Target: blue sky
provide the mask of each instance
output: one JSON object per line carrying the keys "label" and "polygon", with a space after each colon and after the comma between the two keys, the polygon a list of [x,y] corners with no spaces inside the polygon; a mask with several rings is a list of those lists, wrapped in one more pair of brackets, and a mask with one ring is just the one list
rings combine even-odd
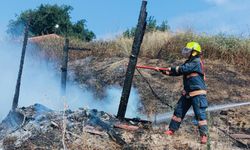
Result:
{"label": "blue sky", "polygon": [[[250,34],[250,18],[248,14],[250,14],[250,0],[148,0],[148,16],[154,16],[158,23],[162,22],[164,20],[168,20],[170,26],[173,31],[183,30],[189,28],[191,28],[198,32],[205,32],[210,34],[214,34],[219,32],[223,32],[231,34]],[[93,31],[97,36],[97,38],[109,38],[131,27],[136,25],[141,2],[141,0],[67,0],[2,0],[0,8],[0,34],[3,34],[10,19],[14,19],[16,14],[20,14],[24,10],[37,8],[41,4],[56,4],[61,5],[63,4],[70,5],[75,9],[71,12],[72,22],[76,21],[80,19],[86,19],[88,28]]]}

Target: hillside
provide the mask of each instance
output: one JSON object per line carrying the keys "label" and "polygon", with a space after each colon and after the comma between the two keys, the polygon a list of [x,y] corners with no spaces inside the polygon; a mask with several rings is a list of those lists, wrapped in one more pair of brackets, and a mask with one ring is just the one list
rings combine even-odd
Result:
{"label": "hillside", "polygon": [[[30,105],[32,106],[19,108],[19,124],[13,124],[11,120],[7,117],[0,125],[0,147],[7,149],[60,149],[64,147],[71,149],[223,149],[246,149],[250,147],[250,106],[237,107],[213,112],[209,112],[209,128],[210,140],[207,145],[201,145],[198,138],[197,127],[194,125],[192,116],[187,116],[179,132],[172,138],[163,134],[169,122],[160,124],[146,124],[135,121],[129,121],[121,122],[115,118],[115,116],[102,111],[83,108],[76,110],[71,110],[67,108],[63,111],[52,110],[39,104]],[[242,39],[227,37],[219,37],[201,36],[189,33],[171,34],[173,33],[150,33],[145,36],[139,59],[137,64],[153,66],[166,67],[183,63],[185,60],[181,58],[179,51],[186,41],[193,40],[198,40],[204,47],[205,51],[204,56],[208,90],[208,100],[210,106],[215,106],[221,104],[228,104],[240,102],[250,102],[250,78],[249,61],[250,57],[249,44],[249,39]],[[85,87],[94,91],[95,98],[105,97],[105,89],[110,86],[123,86],[132,40],[133,39],[119,38],[109,41],[97,41],[86,43],[72,38],[69,45],[90,48],[91,52],[80,52],[78,51],[70,52],[69,59],[69,67],[70,79],[80,87]],[[142,105],[138,109],[143,115],[151,119],[156,115],[171,111],[167,104],[175,106],[182,90],[182,77],[173,78],[151,70],[145,70],[139,69],[143,77],[136,70],[133,81],[133,85],[138,91]],[[31,46],[31,55],[38,56],[44,60],[54,62],[56,65],[55,71],[60,73],[60,66],[64,39],[60,37],[49,39],[39,39],[38,43]],[[150,83],[150,85],[161,99],[157,99],[152,93],[145,79]],[[117,124],[128,125],[132,131],[120,128]],[[237,46],[241,46],[237,50],[233,51]],[[218,46],[220,40],[222,46]],[[219,41],[214,41],[217,37]],[[119,96],[116,100],[120,100]]]}
{"label": "hillside", "polygon": [[[250,74],[239,73],[236,68],[232,65],[226,64],[221,64],[220,61],[213,61],[205,60],[206,64],[206,71],[208,90],[209,91],[208,98],[209,102],[211,105],[227,103],[234,102],[238,102],[249,101],[250,97],[250,89],[246,87],[250,85]],[[69,65],[71,70],[74,71],[77,77],[76,81],[82,84],[87,84],[90,88],[95,89],[97,96],[102,94],[102,90],[106,87],[110,85],[116,85],[123,86],[124,78],[128,61],[128,58],[114,57],[110,58],[92,57],[87,57],[87,58],[74,61],[71,61]],[[155,109],[159,113],[169,110],[168,106],[163,103],[167,103],[173,105],[176,103],[180,95],[182,88],[182,77],[176,77],[176,78],[163,75],[160,73],[150,70],[140,70],[140,71],[144,77],[148,80],[150,84],[155,91],[165,102],[162,102],[156,99],[152,93],[148,85],[145,81],[143,77],[136,71],[133,82],[135,87],[138,89],[144,107],[147,114],[155,113]],[[177,60],[173,62],[169,62],[162,60],[158,59],[140,58],[138,64],[144,65],[168,67],[172,64],[181,64],[185,60]]]}

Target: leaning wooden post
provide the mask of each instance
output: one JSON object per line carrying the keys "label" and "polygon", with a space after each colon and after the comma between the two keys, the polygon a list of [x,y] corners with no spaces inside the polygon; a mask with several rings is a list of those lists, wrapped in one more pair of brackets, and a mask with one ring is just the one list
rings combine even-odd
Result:
{"label": "leaning wooden post", "polygon": [[67,38],[65,38],[65,44],[63,50],[63,56],[62,61],[61,74],[62,72],[61,79],[61,85],[62,95],[65,95],[66,93],[66,89],[67,73],[67,68],[68,60],[69,44],[69,39]]}
{"label": "leaning wooden post", "polygon": [[15,111],[16,107],[17,109],[19,98],[20,88],[21,84],[21,80],[23,69],[24,62],[25,58],[26,49],[28,40],[29,22],[29,20],[26,24],[24,35],[23,45],[22,50],[20,63],[18,75],[16,86],[15,92],[12,105],[12,111]]}
{"label": "leaning wooden post", "polygon": [[137,63],[137,59],[140,49],[144,34],[146,26],[146,22],[147,14],[146,9],[147,1],[145,0],[143,0],[142,3],[139,17],[137,26],[133,43],[132,48],[131,55],[129,61],[129,62],[126,73],[123,89],[118,111],[117,116],[120,119],[124,119],[126,112],[128,101],[131,89],[133,77],[134,76],[135,68]]}

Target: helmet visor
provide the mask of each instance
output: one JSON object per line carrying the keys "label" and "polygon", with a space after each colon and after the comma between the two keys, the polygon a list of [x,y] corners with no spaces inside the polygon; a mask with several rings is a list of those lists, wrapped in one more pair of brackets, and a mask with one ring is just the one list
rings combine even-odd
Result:
{"label": "helmet visor", "polygon": [[185,55],[189,54],[189,53],[193,50],[185,47],[182,49],[182,54]]}

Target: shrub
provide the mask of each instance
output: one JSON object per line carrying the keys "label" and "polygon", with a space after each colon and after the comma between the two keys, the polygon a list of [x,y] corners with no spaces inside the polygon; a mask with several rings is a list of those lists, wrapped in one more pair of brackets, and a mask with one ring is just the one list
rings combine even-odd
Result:
{"label": "shrub", "polygon": [[[191,31],[175,33],[158,31],[153,32],[149,32],[145,34],[141,48],[140,57],[145,57],[155,59],[165,59],[166,61],[170,61],[174,59],[181,59],[182,57],[180,51],[189,41],[196,41],[200,43],[202,47],[203,53],[205,59],[216,60],[221,60],[222,63],[227,63],[232,64],[239,68],[242,71],[249,71],[250,65],[250,38],[246,37],[240,37],[229,35],[222,34],[214,35],[208,35],[204,34],[200,35],[195,33]],[[92,50],[89,52],[70,52],[70,60],[74,60],[86,57],[92,55],[92,56],[111,57],[115,56],[120,57],[127,57],[130,55],[133,41],[133,38],[123,37],[125,36],[119,36],[112,40],[106,41],[102,41],[84,42],[80,40],[72,38],[70,40],[70,45],[73,46],[90,48]],[[63,45],[63,39],[59,39],[51,40],[47,39],[37,44],[45,52],[47,57],[60,58],[62,53]]]}

